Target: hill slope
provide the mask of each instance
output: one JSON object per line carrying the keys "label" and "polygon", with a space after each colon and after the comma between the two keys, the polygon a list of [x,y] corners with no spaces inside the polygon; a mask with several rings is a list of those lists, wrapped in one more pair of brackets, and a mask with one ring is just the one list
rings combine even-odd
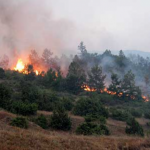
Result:
{"label": "hill slope", "polygon": [[[122,138],[114,136],[106,137],[104,136],[100,137],[96,137],[92,136],[91,137],[81,136],[74,135],[74,134],[59,132],[44,130],[37,126],[32,123],[31,122],[28,130],[27,130],[9,126],[9,120],[14,117],[15,117],[15,115],[8,113],[4,111],[0,111],[0,149],[3,150],[56,150],[101,150],[105,149],[114,150],[121,149],[140,150],[144,150],[150,148],[150,139],[126,137],[122,137]],[[109,120],[109,124],[111,124],[110,122]]]}

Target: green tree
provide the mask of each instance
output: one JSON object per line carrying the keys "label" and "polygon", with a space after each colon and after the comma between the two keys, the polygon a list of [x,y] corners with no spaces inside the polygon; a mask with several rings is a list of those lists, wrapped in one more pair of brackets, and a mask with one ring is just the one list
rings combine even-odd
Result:
{"label": "green tree", "polygon": [[27,129],[28,127],[28,122],[25,118],[21,117],[17,117],[15,118],[11,121],[10,125],[22,128]]}
{"label": "green tree", "polygon": [[102,54],[103,58],[105,56],[112,56],[112,55],[111,51],[106,49],[106,51]]}
{"label": "green tree", "polygon": [[35,74],[33,65],[29,64],[27,65],[26,65],[24,70],[25,76],[25,80],[29,81],[33,81],[36,77],[36,74]]}
{"label": "green tree", "polygon": [[121,85],[121,81],[119,79],[117,74],[113,73],[111,76],[112,83],[110,84],[109,89],[110,91],[115,92],[116,92],[116,96],[117,95],[120,93]]}
{"label": "green tree", "polygon": [[[50,68],[45,75],[43,79],[43,83],[46,87],[51,88],[49,87],[53,87],[54,84],[57,79],[57,72],[51,68]],[[59,78],[60,78],[60,77],[59,76]]]}
{"label": "green tree", "polygon": [[62,130],[66,131],[71,129],[71,123],[72,125],[70,117],[68,115],[66,111],[65,113],[65,109],[61,106],[58,106],[53,112],[53,114],[50,119],[50,127],[54,128],[55,129]]}
{"label": "green tree", "polygon": [[126,66],[127,62],[127,58],[126,58],[124,53],[121,49],[119,52],[119,56],[116,58],[116,62],[119,66],[120,67],[122,68],[122,71],[125,66]]}
{"label": "green tree", "polygon": [[97,65],[92,68],[91,69],[91,70],[88,75],[89,77],[89,78],[88,82],[90,87],[99,91],[100,90],[101,90],[105,87],[104,83],[105,77],[106,79],[106,75],[103,75],[102,68],[103,67],[100,67]]}
{"label": "green tree", "polygon": [[95,99],[86,98],[82,98],[77,101],[73,111],[75,115],[85,116],[90,115],[94,115],[103,116],[107,118],[108,118],[108,113],[107,109],[104,108],[99,100]]}
{"label": "green tree", "polygon": [[38,88],[34,85],[29,82],[27,82],[21,81],[20,84],[21,98],[21,99],[23,102],[36,103],[40,97],[40,94]]}
{"label": "green tree", "polygon": [[142,126],[133,118],[131,119],[127,122],[126,133],[128,134],[135,135],[144,136],[144,132]]}
{"label": "green tree", "polygon": [[78,126],[76,132],[77,134],[88,135],[110,135],[110,131],[108,130],[107,126],[103,125],[104,124],[99,125],[91,122],[84,122],[84,123]]}
{"label": "green tree", "polygon": [[79,51],[80,50],[82,58],[83,56],[84,58],[87,54],[87,52],[86,47],[83,42],[82,41],[78,47]]}
{"label": "green tree", "polygon": [[8,109],[9,105],[10,105],[11,97],[11,93],[12,93],[10,88],[8,87],[10,86],[5,85],[7,84],[1,83],[0,86],[0,107],[5,108],[3,109]]}
{"label": "green tree", "polygon": [[11,106],[10,112],[11,110],[11,112],[25,116],[35,115],[37,113],[38,107],[36,103],[24,103],[20,101],[16,101],[12,103]]}
{"label": "green tree", "polygon": [[141,99],[142,95],[141,97],[141,91],[139,87],[135,85],[135,76],[132,72],[131,70],[127,72],[127,75],[126,73],[122,81],[121,86],[121,87],[123,94],[124,97],[128,97],[130,99]]}
{"label": "green tree", "polygon": [[48,127],[48,122],[45,116],[43,115],[41,115],[37,117],[35,121],[36,125],[37,124],[44,129],[47,129]]}
{"label": "green tree", "polygon": [[77,94],[82,91],[82,88],[81,87],[86,80],[86,76],[84,71],[81,67],[77,62],[72,62],[69,67],[68,73],[66,79],[67,87],[66,87],[68,91],[73,93],[76,94]]}
{"label": "green tree", "polygon": [[3,79],[5,76],[5,72],[3,68],[0,68],[0,79]]}

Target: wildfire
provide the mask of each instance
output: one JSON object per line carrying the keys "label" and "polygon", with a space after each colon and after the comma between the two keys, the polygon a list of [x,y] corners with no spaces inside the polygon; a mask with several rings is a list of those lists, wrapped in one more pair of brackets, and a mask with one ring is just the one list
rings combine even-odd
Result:
{"label": "wildfire", "polygon": [[98,90],[95,90],[97,89],[91,88],[87,85],[84,85],[80,88],[82,88],[86,91],[90,92],[94,92]]}
{"label": "wildfire", "polygon": [[149,100],[146,96],[142,96],[142,98],[143,98],[145,102],[149,102]]}
{"label": "wildfire", "polygon": [[25,70],[25,65],[21,59],[18,59],[18,61],[16,65],[16,67],[14,67],[15,72],[16,71],[23,72],[24,68]]}
{"label": "wildfire", "polygon": [[[101,93],[106,93],[110,95],[117,95],[118,97],[122,97],[123,95],[123,93],[122,92],[118,93],[116,92],[110,91],[106,88],[102,89],[104,90],[100,90]],[[94,92],[98,90],[94,88],[90,88],[88,85],[84,85],[80,87],[83,89],[85,90],[83,91]],[[146,96],[142,96],[142,98],[143,98],[145,102],[149,102],[149,100]],[[130,96],[131,99],[135,100],[135,96]],[[127,98],[129,95],[130,94],[126,94]]]}
{"label": "wildfire", "polygon": [[[28,71],[26,70],[25,69],[26,64],[24,63],[22,59],[18,59],[16,66],[13,68],[14,70],[24,74],[28,74]],[[39,75],[41,73],[37,70],[34,71],[36,75]]]}
{"label": "wildfire", "polygon": [[39,75],[39,71],[37,70],[35,71],[36,75]]}

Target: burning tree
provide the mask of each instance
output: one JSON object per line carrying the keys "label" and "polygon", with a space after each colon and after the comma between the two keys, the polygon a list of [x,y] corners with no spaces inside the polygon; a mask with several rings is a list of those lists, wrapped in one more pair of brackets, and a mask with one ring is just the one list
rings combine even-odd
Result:
{"label": "burning tree", "polygon": [[36,68],[40,68],[41,62],[41,60],[36,50],[31,50],[31,53],[29,55],[29,64],[31,64]]}
{"label": "burning tree", "polygon": [[45,49],[42,55],[42,58],[41,59],[45,67],[49,69],[51,66],[51,68],[55,68],[56,65],[54,64],[56,64],[53,58],[52,59],[53,54],[50,50],[46,49]]}

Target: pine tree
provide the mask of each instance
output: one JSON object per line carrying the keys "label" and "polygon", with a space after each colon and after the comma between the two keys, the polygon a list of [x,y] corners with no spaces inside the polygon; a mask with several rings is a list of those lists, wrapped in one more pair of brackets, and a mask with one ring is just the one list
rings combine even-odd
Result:
{"label": "pine tree", "polygon": [[115,92],[116,92],[117,96],[120,92],[121,86],[121,81],[119,79],[117,74],[113,73],[111,76],[112,83],[110,84],[109,89],[110,91]]}
{"label": "pine tree", "polygon": [[51,117],[50,122],[50,126],[55,129],[61,130],[65,130],[66,131],[71,129],[71,123],[72,125],[70,117],[68,115],[66,111],[65,113],[65,109],[61,106],[59,106],[53,111],[53,115]]}
{"label": "pine tree", "polygon": [[88,82],[90,87],[94,89],[97,89],[98,91],[104,88],[105,87],[104,82],[104,81],[106,77],[106,75],[103,75],[102,69],[103,68],[98,66],[98,65],[96,65],[92,68],[91,69],[91,70],[88,75],[89,77],[89,78]]}
{"label": "pine tree", "polygon": [[78,63],[73,61],[70,65],[69,68],[66,80],[67,81],[67,85],[65,86],[67,86],[67,90],[75,94],[77,94],[82,91],[81,87],[86,80],[86,77],[85,72],[82,68]]}
{"label": "pine tree", "polygon": [[131,70],[129,71],[125,74],[125,75],[121,85],[122,93],[123,91],[123,96],[128,97],[130,99],[134,99],[138,98],[136,99],[141,99],[141,91],[139,87],[135,85],[135,76],[132,72]]}

